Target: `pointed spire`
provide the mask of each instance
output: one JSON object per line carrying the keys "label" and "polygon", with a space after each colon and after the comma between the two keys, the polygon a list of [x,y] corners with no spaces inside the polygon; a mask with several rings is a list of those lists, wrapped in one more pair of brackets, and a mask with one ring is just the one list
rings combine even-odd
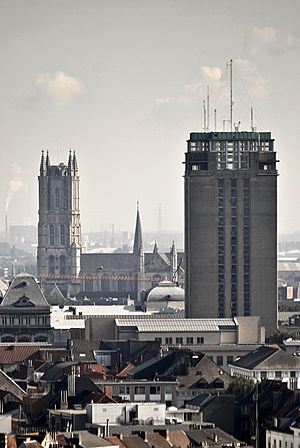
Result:
{"label": "pointed spire", "polygon": [[72,175],[73,170],[72,161],[72,152],[70,149],[69,153],[68,164],[68,174],[71,175]]}
{"label": "pointed spire", "polygon": [[138,255],[139,255],[139,251],[142,246],[143,248],[142,233],[141,222],[140,218],[139,207],[139,202],[137,202],[137,209],[136,222],[134,239],[133,254]]}
{"label": "pointed spire", "polygon": [[155,242],[153,250],[153,254],[158,254],[159,251],[157,242],[155,239]]}
{"label": "pointed spire", "polygon": [[44,150],[42,150],[40,165],[40,176],[45,176],[46,172],[46,167],[44,154]]}
{"label": "pointed spire", "polygon": [[75,151],[73,151],[73,174],[76,175],[78,174],[78,167],[76,155]]}
{"label": "pointed spire", "polygon": [[174,240],[173,240],[171,248],[170,253],[173,254],[177,253]]}
{"label": "pointed spire", "polygon": [[47,149],[46,162],[46,168],[47,172],[50,166],[50,161],[49,152]]}

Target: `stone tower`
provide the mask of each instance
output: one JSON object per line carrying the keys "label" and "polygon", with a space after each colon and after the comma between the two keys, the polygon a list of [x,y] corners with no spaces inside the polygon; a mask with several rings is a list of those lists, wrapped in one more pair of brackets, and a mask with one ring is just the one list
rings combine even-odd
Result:
{"label": "stone tower", "polygon": [[72,280],[75,280],[80,270],[81,240],[81,229],[79,203],[79,181],[78,168],[76,154],[70,151],[69,155],[68,164],[51,165],[48,151],[45,159],[43,150],[42,152],[40,166],[40,173],[38,178],[39,186],[39,210],[38,235],[37,268],[38,277],[48,283],[67,283]]}

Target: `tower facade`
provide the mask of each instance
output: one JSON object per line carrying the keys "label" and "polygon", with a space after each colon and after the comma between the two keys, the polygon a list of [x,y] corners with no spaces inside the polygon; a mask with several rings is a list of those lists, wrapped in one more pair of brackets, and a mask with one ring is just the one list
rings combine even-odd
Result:
{"label": "tower facade", "polygon": [[79,203],[79,181],[78,168],[76,154],[70,151],[69,155],[68,164],[51,165],[48,151],[46,157],[42,151],[40,166],[40,173],[38,177],[39,189],[39,208],[37,266],[38,277],[50,281],[64,281],[78,275],[80,270],[81,240],[81,229]]}
{"label": "tower facade", "polygon": [[274,150],[274,141],[269,132],[211,132],[209,133],[190,133],[185,160],[185,240],[186,262],[186,317],[211,317],[260,316],[268,334],[277,328],[277,183],[276,154]]}

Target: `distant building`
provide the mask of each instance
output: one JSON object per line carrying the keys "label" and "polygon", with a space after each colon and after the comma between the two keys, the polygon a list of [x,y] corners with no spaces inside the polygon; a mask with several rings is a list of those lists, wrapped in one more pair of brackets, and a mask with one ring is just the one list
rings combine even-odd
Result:
{"label": "distant building", "polygon": [[38,278],[46,283],[51,284],[59,283],[66,293],[71,293],[77,291],[69,287],[79,274],[80,268],[81,242],[81,229],[79,203],[79,179],[76,155],[69,152],[68,164],[51,165],[48,151],[45,159],[43,151],[40,162],[39,189],[39,210],[37,262]]}
{"label": "distant building", "polygon": [[39,188],[39,212],[37,260],[38,276],[47,294],[51,293],[54,287],[62,292],[64,296],[74,296],[88,299],[107,297],[125,298],[129,296],[142,305],[143,292],[166,278],[183,284],[184,271],[182,265],[183,253],[178,256],[174,242],[168,254],[160,253],[156,243],[152,253],[144,253],[141,222],[139,208],[137,212],[133,253],[82,253],[80,214],[79,207],[79,180],[77,159],[75,154],[69,153],[68,164],[51,165],[49,154],[45,157],[43,151],[40,163]]}
{"label": "distant building", "polygon": [[274,150],[274,142],[270,132],[209,132],[207,133],[190,133],[185,161],[185,240],[186,262],[186,317],[203,317],[260,316],[268,334],[277,328],[277,185],[276,154]]}
{"label": "distant building", "polygon": [[33,276],[23,273],[15,277],[9,287],[0,306],[0,338],[1,342],[51,342],[50,312],[50,307]]}

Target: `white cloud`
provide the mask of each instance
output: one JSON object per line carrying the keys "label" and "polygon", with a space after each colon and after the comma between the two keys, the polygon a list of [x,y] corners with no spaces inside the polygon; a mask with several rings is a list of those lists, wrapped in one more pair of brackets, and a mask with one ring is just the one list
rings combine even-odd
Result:
{"label": "white cloud", "polygon": [[169,97],[163,97],[156,99],[156,104],[161,105],[165,104],[169,104],[173,102],[174,100],[173,98]]}
{"label": "white cloud", "polygon": [[64,72],[58,71],[52,75],[48,73],[41,73],[36,76],[35,84],[40,88],[41,92],[49,98],[56,106],[63,107],[70,105],[77,97],[86,91],[86,88],[84,84],[76,78],[70,75],[65,74]]}
{"label": "white cloud", "polygon": [[293,32],[283,33],[279,33],[275,28],[271,27],[254,27],[248,35],[246,39],[248,51],[249,51],[251,55],[255,55],[263,51],[267,51],[271,54],[275,56],[279,56],[289,51],[300,47],[300,42],[299,35]]}
{"label": "white cloud", "polygon": [[269,84],[265,78],[261,74],[258,69],[250,60],[246,59],[235,59],[234,62],[234,66],[236,66],[244,87],[248,92],[250,98],[256,101],[264,101],[269,97],[270,93],[270,88]]}

